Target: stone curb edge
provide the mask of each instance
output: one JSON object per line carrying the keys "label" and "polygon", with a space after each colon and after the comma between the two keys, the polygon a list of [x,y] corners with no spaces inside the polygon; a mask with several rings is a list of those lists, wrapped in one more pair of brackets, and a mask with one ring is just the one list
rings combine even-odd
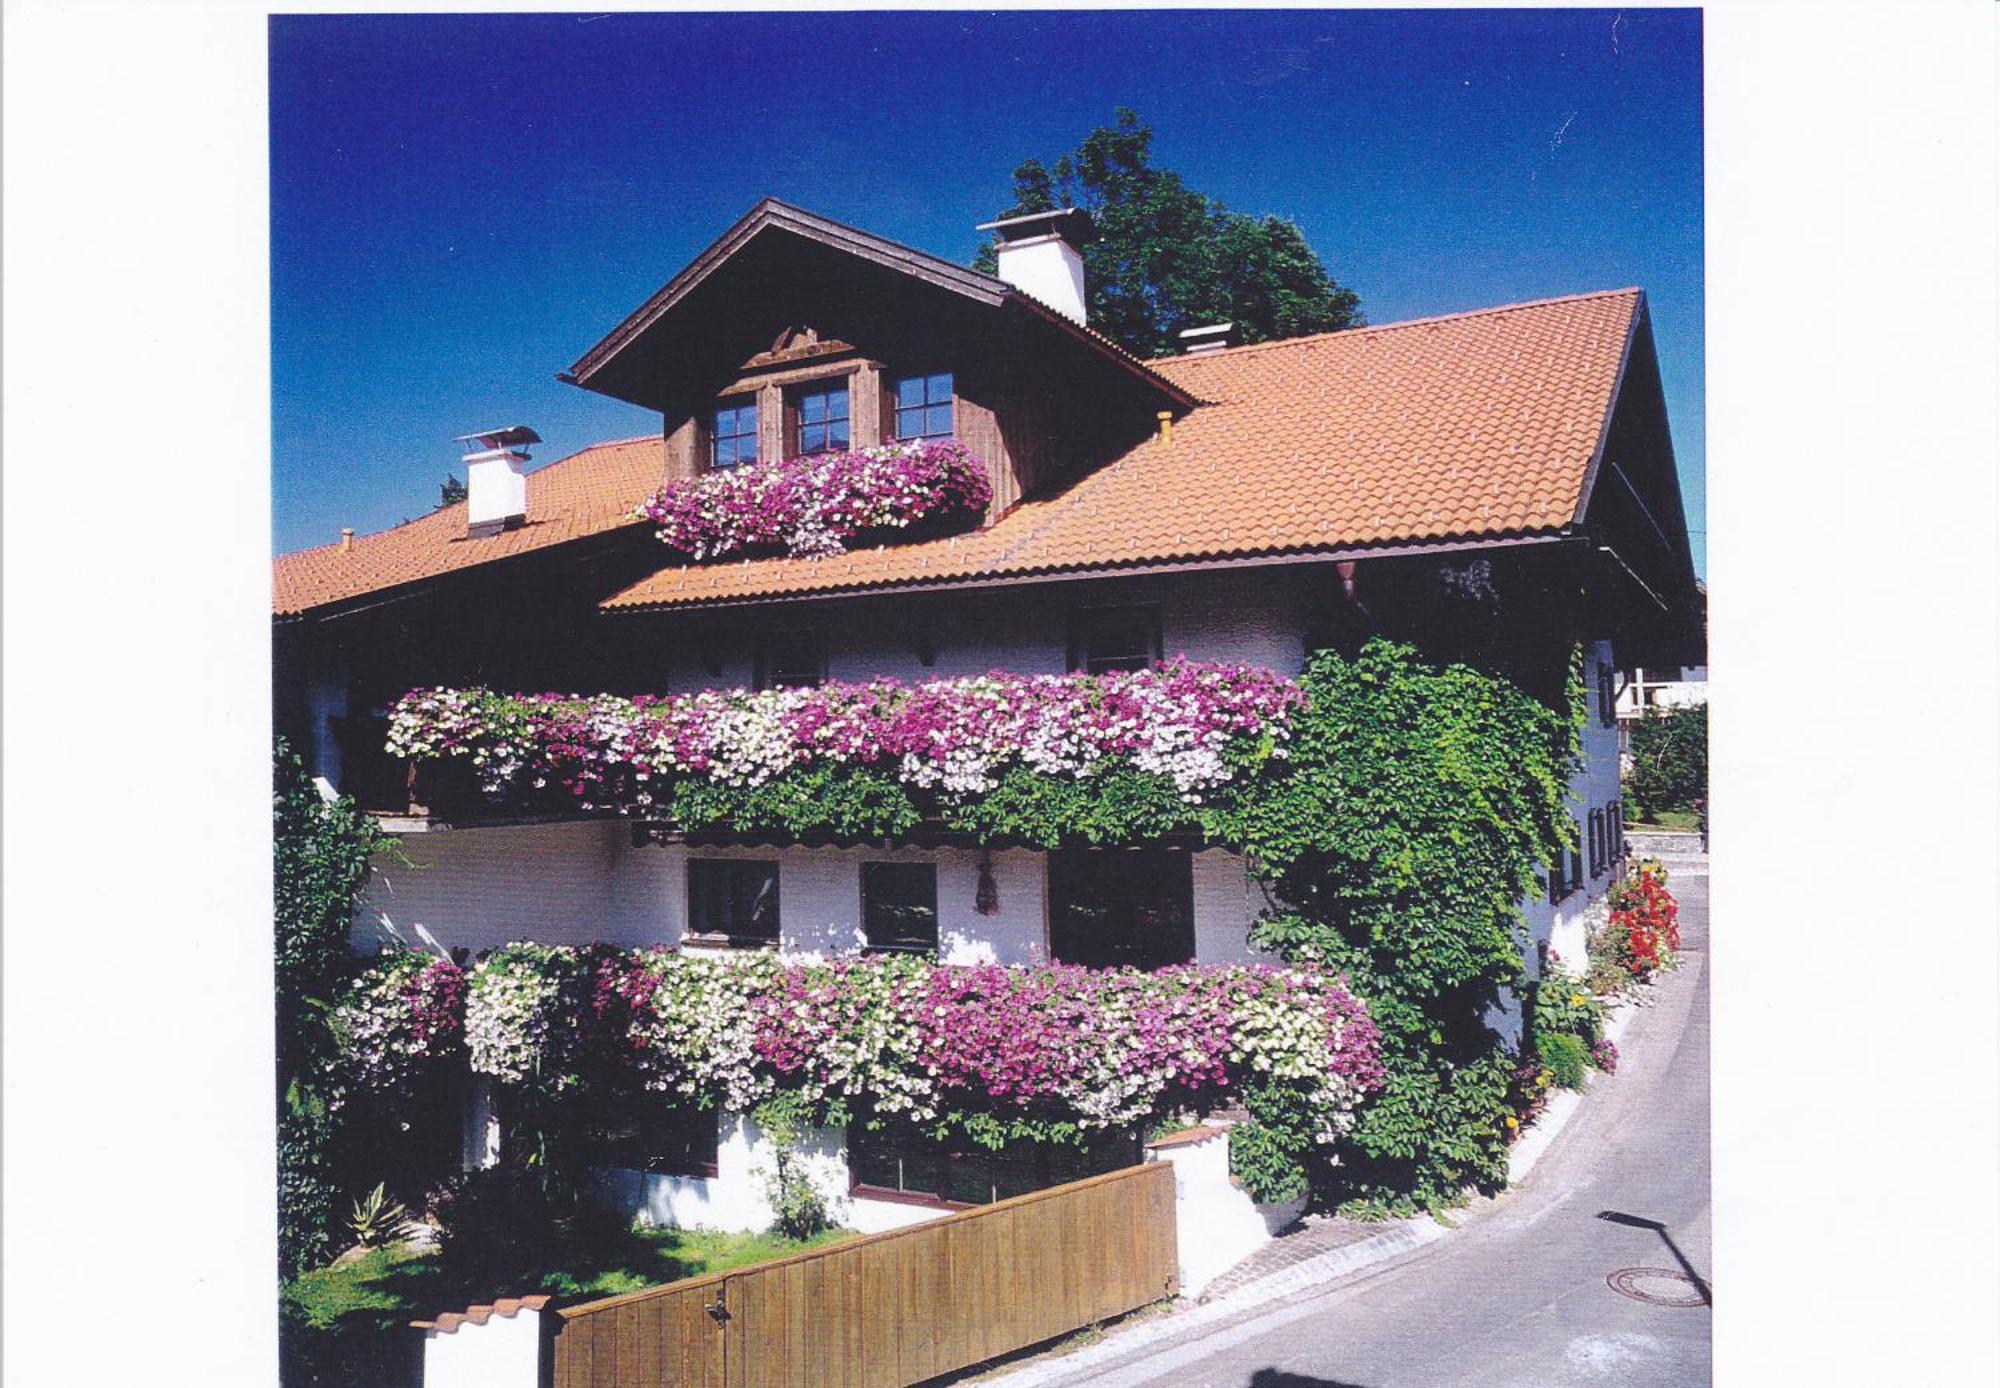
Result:
{"label": "stone curb edge", "polygon": [[[995,1388],[1038,1388],[1113,1365],[1118,1361],[1257,1309],[1266,1309],[1279,1299],[1354,1275],[1436,1241],[1455,1227],[1424,1216],[1386,1225],[1380,1233],[1245,1284],[1224,1295],[1179,1314],[1133,1328],[1096,1345],[980,1381]],[[1539,1122],[1510,1154],[1508,1189],[1519,1186],[1580,1107],[1586,1093],[1568,1091],[1552,1101]],[[1606,1020],[1605,1035],[1615,1041],[1623,1035],[1642,1004],[1629,1000],[1620,1004]]]}
{"label": "stone curb edge", "polygon": [[1433,1242],[1450,1230],[1426,1215],[1389,1225],[1380,1233],[1244,1285],[1214,1300],[1156,1322],[1139,1325],[1102,1343],[982,1381],[982,1385],[1003,1385],[1007,1388],[1031,1388],[1063,1381],[1236,1317],[1245,1312],[1264,1309],[1278,1299],[1338,1280]]}

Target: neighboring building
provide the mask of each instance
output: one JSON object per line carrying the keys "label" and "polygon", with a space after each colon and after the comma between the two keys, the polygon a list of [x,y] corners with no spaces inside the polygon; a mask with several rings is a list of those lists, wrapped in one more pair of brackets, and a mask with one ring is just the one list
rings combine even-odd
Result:
{"label": "neighboring building", "polygon": [[[1583,914],[1612,880],[1619,789],[1612,697],[1616,667],[1699,659],[1694,581],[1645,296],[1631,288],[1142,362],[1085,324],[1079,212],[1002,222],[998,279],[766,199],[585,355],[565,379],[660,413],[659,434],[595,446],[527,472],[525,430],[468,436],[468,500],[390,530],[284,556],[275,562],[276,702],[280,727],[327,781],[359,796],[401,832],[410,865],[384,864],[355,925],[359,947],[385,939],[474,952],[517,938],[725,949],[774,938],[785,950],[854,950],[883,929],[877,903],[914,904],[943,960],[1243,961],[1264,894],[1236,854],[1190,842],[1046,853],[917,838],[887,846],[733,840],[605,816],[518,820],[414,811],[404,767],[381,753],[386,706],[417,684],[654,693],[846,679],[1131,668],[1173,654],[1298,673],[1308,649],[1382,632],[1505,672],[1532,693],[1558,699],[1572,646],[1585,643],[1598,693],[1573,794],[1584,845],[1528,910],[1535,939],[1580,958]],[[987,464],[993,502],[977,529],[825,557],[670,563],[635,509],[666,481],[817,448],[953,435]],[[679,1219],[740,1204],[745,1187],[728,1177],[643,1197]],[[739,1165],[740,1126],[707,1160]]]}
{"label": "neighboring building", "polygon": [[1707,666],[1687,667],[1639,667],[1622,671],[1615,711],[1622,730],[1641,719],[1650,710],[1667,710],[1707,704]]}

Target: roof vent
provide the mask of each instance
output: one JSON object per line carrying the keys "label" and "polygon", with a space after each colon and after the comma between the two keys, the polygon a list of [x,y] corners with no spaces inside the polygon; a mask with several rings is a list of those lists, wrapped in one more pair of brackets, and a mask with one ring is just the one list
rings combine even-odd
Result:
{"label": "roof vent", "polygon": [[533,430],[519,425],[460,436],[456,441],[467,448],[463,456],[467,479],[467,537],[476,538],[523,526],[527,520],[526,466],[530,460],[525,445],[542,442]]}
{"label": "roof vent", "polygon": [[1224,322],[1182,330],[1178,335],[1185,354],[1196,354],[1241,345],[1241,335],[1234,322]]}
{"label": "roof vent", "polygon": [[997,270],[1000,278],[1037,301],[1082,325],[1087,319],[1087,300],[1082,248],[1097,239],[1088,212],[1074,208],[1063,208],[980,224],[977,230],[997,232]]}

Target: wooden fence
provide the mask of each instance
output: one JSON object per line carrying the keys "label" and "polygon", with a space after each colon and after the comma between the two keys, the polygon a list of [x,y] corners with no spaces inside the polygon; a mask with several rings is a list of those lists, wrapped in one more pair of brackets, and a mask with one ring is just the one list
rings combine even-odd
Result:
{"label": "wooden fence", "polygon": [[1162,1163],[1129,1168],[916,1225],[735,1271],[704,1276],[562,1309],[553,1340],[553,1388],[903,1388],[1101,1321],[1175,1293],[1178,1284],[1173,1169]]}

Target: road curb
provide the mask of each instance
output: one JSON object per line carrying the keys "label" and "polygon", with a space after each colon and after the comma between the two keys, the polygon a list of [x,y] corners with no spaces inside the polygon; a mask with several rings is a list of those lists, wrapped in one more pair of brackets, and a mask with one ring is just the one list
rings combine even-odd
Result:
{"label": "road curb", "polygon": [[1222,1296],[1165,1319],[1138,1325],[1101,1343],[981,1381],[1010,1388],[1037,1388],[1109,1367],[1123,1359],[1233,1319],[1245,1313],[1266,1309],[1285,1297],[1354,1275],[1434,1242],[1450,1231],[1449,1227],[1427,1216],[1386,1224],[1382,1232],[1243,1285]]}
{"label": "road curb", "polygon": [[[1096,1344],[981,1380],[981,1384],[1018,1388],[1043,1388],[1117,1366],[1120,1362],[1250,1313],[1269,1309],[1285,1298],[1347,1279],[1390,1262],[1438,1240],[1454,1228],[1427,1215],[1386,1224],[1380,1232],[1237,1287],[1226,1294],[1160,1320],[1143,1323]],[[1552,1099],[1536,1124],[1510,1150],[1508,1193],[1520,1186],[1582,1106],[1587,1091],[1565,1091]],[[1610,1011],[1604,1034],[1615,1042],[1623,1036],[1636,1016],[1652,999],[1627,999]]]}

